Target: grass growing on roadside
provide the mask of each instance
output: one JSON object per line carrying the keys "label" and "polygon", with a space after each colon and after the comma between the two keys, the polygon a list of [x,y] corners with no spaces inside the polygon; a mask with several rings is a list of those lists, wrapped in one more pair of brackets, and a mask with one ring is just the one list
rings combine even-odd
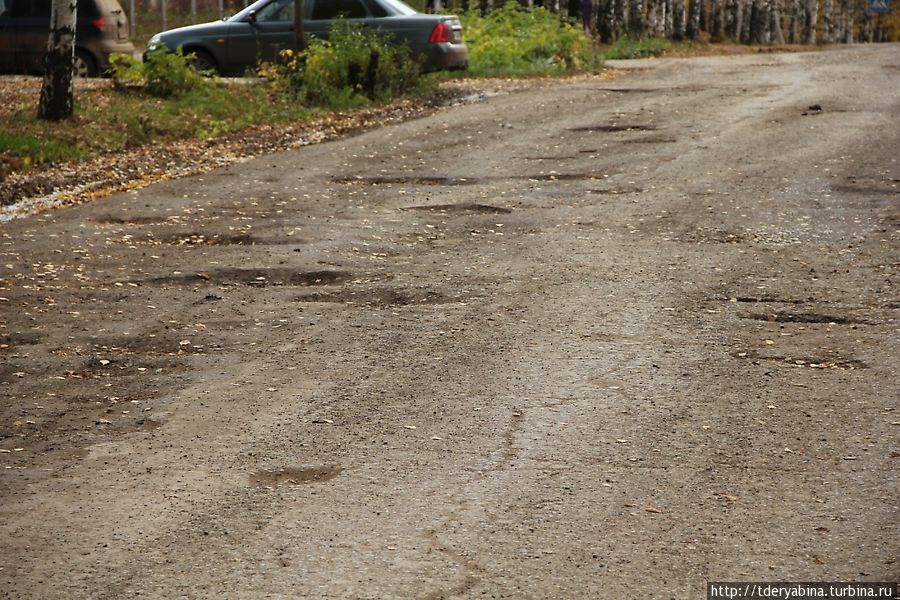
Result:
{"label": "grass growing on roadside", "polygon": [[70,119],[52,123],[36,118],[36,106],[27,106],[7,117],[0,117],[0,181],[11,172],[32,170],[50,164],[82,159],[103,153],[149,144],[161,144],[189,138],[207,139],[255,124],[302,119],[310,115],[308,110],[288,102],[273,99],[263,85],[245,85],[229,86],[212,82],[207,86],[165,100],[136,90],[118,90],[110,87],[76,92],[75,116]]}
{"label": "grass growing on roadside", "polygon": [[600,65],[594,50],[591,41],[579,25],[541,7],[522,7],[516,2],[510,2],[484,16],[472,9],[462,17],[470,61],[470,75],[480,76],[513,75],[550,75],[597,69]]}
{"label": "grass growing on roadside", "polygon": [[622,37],[607,49],[600,51],[605,60],[622,59],[630,59],[661,56],[672,51],[675,46],[672,41],[664,38],[646,38],[636,39],[629,37]]}

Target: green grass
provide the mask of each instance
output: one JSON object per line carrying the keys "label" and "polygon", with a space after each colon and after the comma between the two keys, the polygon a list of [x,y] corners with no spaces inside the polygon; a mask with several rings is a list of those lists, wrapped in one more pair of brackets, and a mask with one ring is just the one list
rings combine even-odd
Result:
{"label": "green grass", "polygon": [[8,117],[0,118],[0,180],[11,172],[37,169],[50,164],[89,158],[98,154],[149,144],[160,144],[190,138],[207,139],[256,124],[301,120],[309,117],[310,110],[273,97],[262,84],[230,86],[214,84],[167,99],[160,99],[139,91],[108,88],[76,92],[75,114],[71,119],[54,122],[38,120],[35,106],[28,106]]}
{"label": "green grass", "polygon": [[675,48],[675,44],[670,40],[663,38],[648,38],[636,39],[628,37],[624,37],[617,40],[613,45],[606,49],[600,52],[604,60],[642,58],[660,56],[670,52]]}
{"label": "green grass", "polygon": [[477,10],[471,10],[462,16],[465,40],[469,50],[470,66],[469,75],[479,76],[542,75],[552,75],[597,69],[600,65],[590,40],[579,25],[541,7],[523,8],[515,2],[510,2],[483,17]]}

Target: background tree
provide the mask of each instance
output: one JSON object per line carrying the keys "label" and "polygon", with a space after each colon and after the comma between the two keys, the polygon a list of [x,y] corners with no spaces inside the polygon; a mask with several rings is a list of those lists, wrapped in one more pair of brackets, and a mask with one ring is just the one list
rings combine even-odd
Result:
{"label": "background tree", "polygon": [[816,45],[817,35],[818,5],[818,0],[805,0],[804,11],[804,21],[803,40],[805,44],[812,45]]}
{"label": "background tree", "polygon": [[38,115],[41,119],[56,120],[67,118],[72,115],[74,107],[73,73],[74,50],[77,4],[77,0],[52,0],[51,9],[50,29],[46,55],[44,59],[44,76],[40,95]]}
{"label": "background tree", "polygon": [[689,39],[693,40],[697,39],[700,33],[700,24],[702,8],[702,0],[689,0],[687,21],[686,28],[686,34]]}
{"label": "background tree", "polygon": [[304,15],[305,5],[304,0],[294,0],[294,18],[295,46],[297,51],[300,52],[306,49],[306,44],[304,22]]}

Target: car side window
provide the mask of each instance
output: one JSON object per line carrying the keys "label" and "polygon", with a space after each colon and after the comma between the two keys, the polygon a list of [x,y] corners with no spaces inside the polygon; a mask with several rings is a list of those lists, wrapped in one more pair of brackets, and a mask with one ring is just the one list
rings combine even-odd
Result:
{"label": "car side window", "polygon": [[314,20],[328,20],[338,18],[338,17],[351,19],[356,18],[366,18],[368,15],[362,0],[313,0],[314,4],[311,18]]}
{"label": "car side window", "polygon": [[294,21],[294,0],[275,0],[259,10],[256,17],[257,22]]}

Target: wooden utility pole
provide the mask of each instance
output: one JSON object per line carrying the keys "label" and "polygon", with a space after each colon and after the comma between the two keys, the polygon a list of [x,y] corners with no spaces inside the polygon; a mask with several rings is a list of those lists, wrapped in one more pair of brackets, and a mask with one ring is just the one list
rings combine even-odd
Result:
{"label": "wooden utility pole", "polygon": [[51,6],[50,29],[46,55],[44,59],[44,76],[40,95],[38,115],[40,119],[55,120],[67,118],[72,115],[74,107],[73,70],[76,23],[77,0],[53,0]]}

